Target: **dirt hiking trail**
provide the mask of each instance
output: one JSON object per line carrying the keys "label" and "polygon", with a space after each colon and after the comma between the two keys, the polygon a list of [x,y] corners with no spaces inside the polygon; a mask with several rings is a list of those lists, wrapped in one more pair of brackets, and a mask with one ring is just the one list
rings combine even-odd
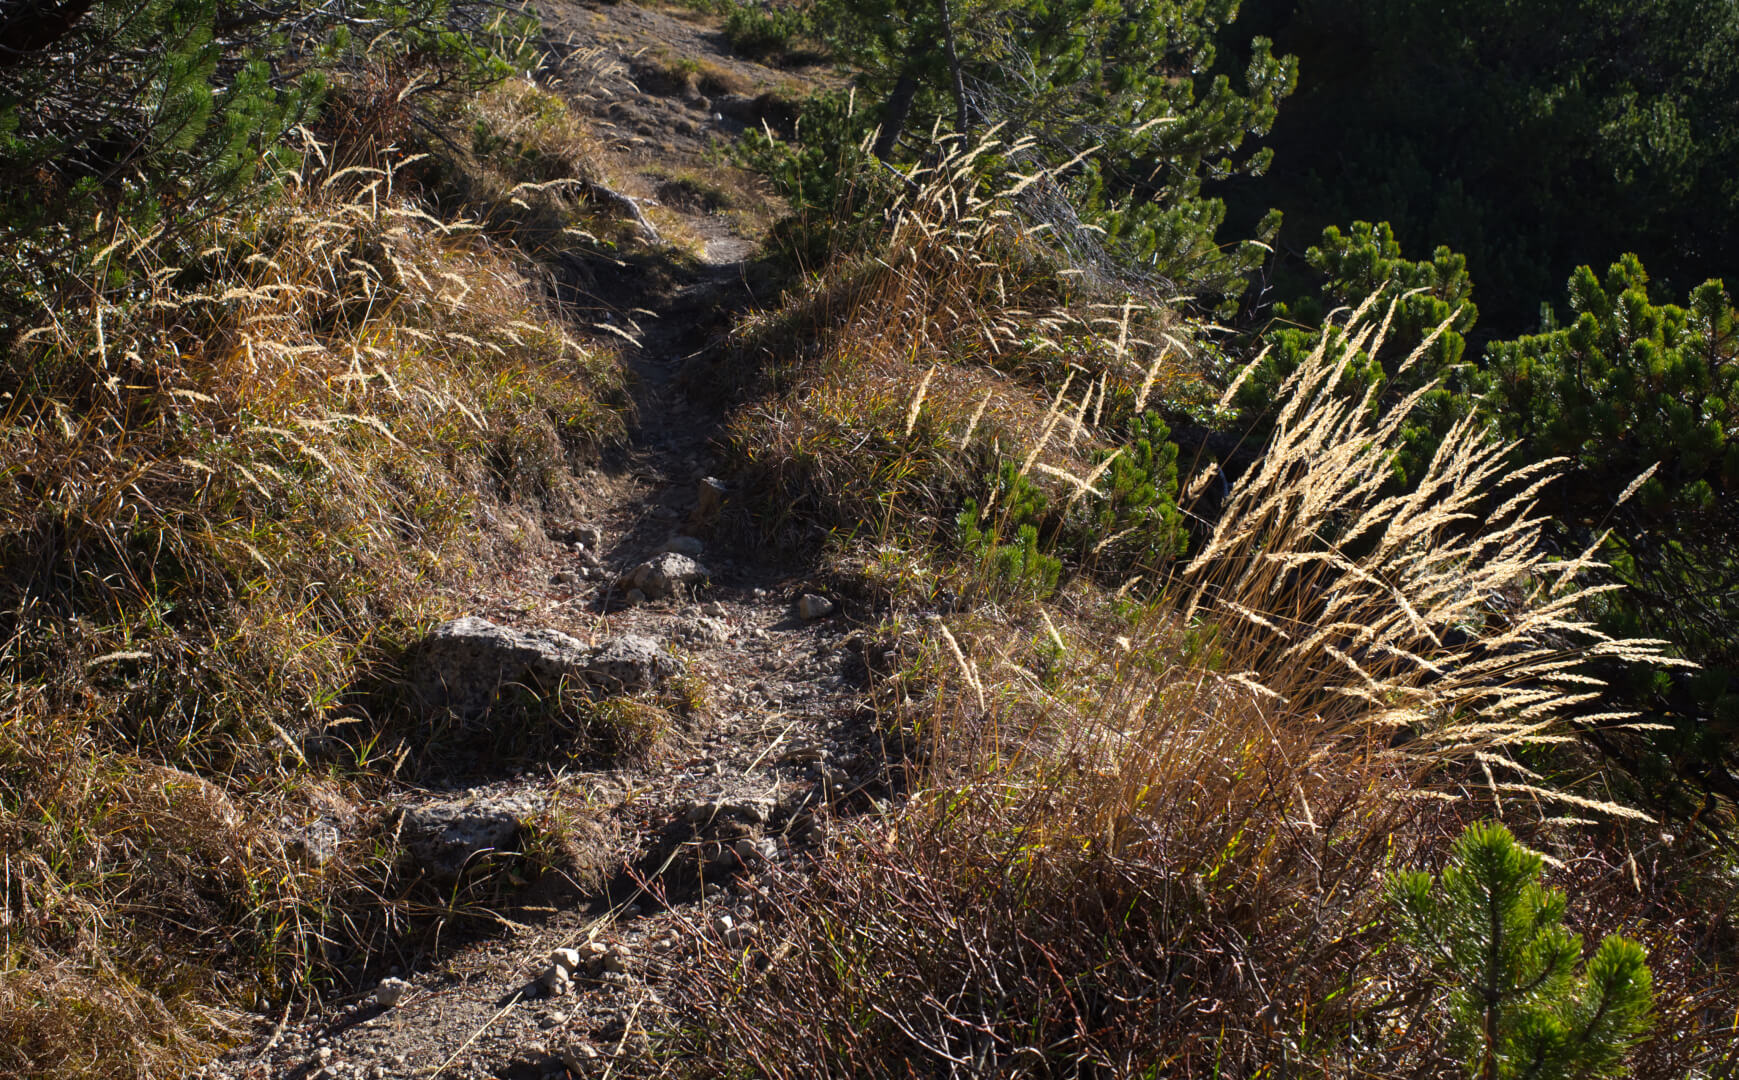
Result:
{"label": "dirt hiking trail", "polygon": [[[541,10],[554,61],[545,84],[566,94],[608,146],[613,179],[689,257],[657,245],[615,260],[579,254],[557,266],[558,287],[586,335],[623,337],[635,409],[628,444],[583,474],[584,519],[548,529],[560,552],[527,561],[461,599],[464,612],[516,629],[555,628],[588,642],[641,633],[677,652],[703,704],[645,765],[593,770],[566,768],[509,776],[478,774],[457,763],[446,799],[551,807],[596,842],[597,880],[537,883],[497,913],[498,927],[457,929],[437,950],[380,959],[356,992],[301,1016],[293,1009],[201,1073],[216,1080],[328,1080],[383,1077],[534,1078],[650,1074],[649,1033],[668,1021],[667,992],[700,932],[750,944],[757,933],[757,899],[803,868],[845,818],[885,806],[884,755],[861,709],[862,634],[850,609],[804,568],[779,564],[721,486],[714,445],[727,411],[721,403],[689,400],[682,373],[715,353],[733,315],[767,297],[769,274],[751,261],[770,212],[720,212],[705,179],[731,171],[709,147],[778,112],[813,74],[776,71],[735,58],[714,22],[681,10],[555,0]],[[661,600],[630,604],[618,579],[632,567],[671,547],[705,564],[708,584]],[[379,978],[396,979],[397,1001],[388,1009],[376,1000]],[[553,959],[573,968],[566,981],[550,979]]]}

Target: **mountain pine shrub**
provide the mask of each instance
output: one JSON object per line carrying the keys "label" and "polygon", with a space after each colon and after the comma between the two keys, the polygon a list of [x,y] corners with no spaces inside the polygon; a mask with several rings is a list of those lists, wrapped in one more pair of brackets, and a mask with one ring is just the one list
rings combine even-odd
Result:
{"label": "mountain pine shrub", "polygon": [[240,190],[281,150],[284,133],[310,116],[326,84],[311,68],[295,74],[263,58],[266,46],[284,47],[282,36],[251,25],[238,13],[227,13],[243,27],[218,34],[219,6],[216,0],[101,0],[51,11],[46,4],[28,5],[3,22],[9,40],[22,33],[32,46],[8,50],[0,69],[0,228],[9,241],[5,246],[6,307],[37,300],[64,283],[70,253],[124,221],[141,234],[171,222],[201,205]]}
{"label": "mountain pine shrub", "polygon": [[1376,401],[1387,407],[1424,388],[1424,396],[1408,416],[1404,446],[1396,456],[1395,470],[1399,479],[1420,473],[1453,423],[1470,411],[1472,398],[1482,387],[1476,369],[1466,363],[1466,337],[1478,319],[1464,257],[1441,246],[1429,260],[1406,260],[1389,224],[1359,221],[1344,232],[1331,225],[1306,255],[1307,264],[1321,277],[1320,294],[1277,306],[1276,314],[1289,325],[1270,333],[1264,355],[1239,385],[1233,397],[1243,431],[1260,438],[1272,425],[1271,407],[1279,389],[1315,347],[1319,326],[1332,325],[1336,315],[1374,294],[1395,305],[1384,349],[1373,355],[1361,351],[1351,359],[1345,392],[1378,391]]}
{"label": "mountain pine shrub", "polygon": [[[367,0],[347,6],[279,0],[240,6],[214,0],[80,0],[68,4],[24,3],[0,17],[0,170],[0,343],[71,297],[96,293],[115,303],[143,295],[135,279],[150,268],[130,262],[150,236],[158,257],[185,258],[173,245],[194,238],[200,225],[240,201],[262,204],[299,163],[300,140],[288,137],[300,126],[316,129],[332,144],[393,113],[392,136],[408,135],[410,102],[420,94],[464,94],[498,81],[526,62],[527,20],[500,14],[486,24],[472,0]],[[359,151],[344,147],[332,168],[368,163],[396,138],[386,137]]]}
{"label": "mountain pine shrub", "polygon": [[1390,897],[1403,937],[1441,971],[1451,988],[1451,1037],[1475,1080],[1551,1080],[1621,1076],[1626,1052],[1647,1031],[1652,1004],[1651,975],[1642,946],[1619,935],[1608,936],[1585,964],[1581,938],[1563,926],[1565,894],[1539,885],[1542,857],[1519,844],[1507,828],[1496,822],[1469,826],[1454,845],[1451,863],[1438,878],[1421,871],[1400,872],[1390,883]]}
{"label": "mountain pine shrub", "polygon": [[958,539],[963,550],[978,563],[991,592],[1024,594],[1041,600],[1055,591],[1063,568],[1060,560],[1041,549],[1039,528],[1049,506],[1045,493],[1020,473],[1014,462],[1005,462],[995,477],[990,504],[982,511],[977,501],[969,498],[957,519]]}
{"label": "mountain pine shrub", "polygon": [[1739,473],[1739,313],[1719,279],[1697,286],[1684,306],[1655,301],[1640,259],[1626,255],[1601,275],[1584,266],[1568,282],[1571,322],[1532,336],[1492,344],[1488,353],[1491,411],[1529,459],[1567,458],[1567,477],[1547,492],[1568,546],[1598,544],[1611,577],[1627,588],[1604,598],[1596,612],[1608,632],[1668,639],[1678,653],[1700,663],[1702,672],[1640,674],[1629,686],[1634,704],[1675,729],[1657,742],[1665,757],[1639,763],[1652,772],[1666,765],[1702,786],[1739,799],[1739,786],[1729,768],[1739,755],[1739,646],[1731,629],[1739,623],[1739,569],[1730,540],[1739,529],[1739,508],[1733,497]]}
{"label": "mountain pine shrub", "polygon": [[1116,452],[1101,452],[1097,464],[1106,466],[1099,485],[1104,494],[1094,502],[1082,539],[1102,570],[1126,570],[1138,566],[1152,569],[1183,553],[1188,539],[1182,512],[1178,509],[1178,446],[1170,440],[1170,430],[1157,413],[1148,410],[1134,421],[1131,436]]}
{"label": "mountain pine shrub", "polygon": [[1461,0],[1244,0],[1239,23],[1298,57],[1302,78],[1265,142],[1274,148],[1277,165],[1258,180],[1226,189],[1232,219],[1254,221],[1271,206],[1286,212],[1281,250],[1303,248],[1326,224],[1357,219],[1391,221],[1403,246],[1421,252],[1443,243],[1464,254],[1483,289],[1487,331],[1506,337],[1531,330],[1541,301],[1579,264],[1602,266],[1619,252],[1634,251],[1677,293],[1730,268],[1739,242],[1739,218],[1732,213],[1739,170],[1739,129],[1730,110],[1739,93],[1739,8],[1726,0]]}
{"label": "mountain pine shrub", "polygon": [[1623,589],[1590,596],[1586,611],[1609,634],[1662,640],[1700,667],[1597,672],[1612,688],[1614,709],[1641,712],[1662,728],[1646,739],[1595,730],[1586,733],[1633,771],[1651,779],[1651,794],[1664,800],[1682,789],[1674,779],[1739,802],[1739,782],[1730,768],[1739,756],[1739,653],[1730,628],[1739,623],[1739,568],[1727,539],[1739,529],[1731,492],[1739,482],[1739,317],[1721,280],[1705,281],[1682,306],[1659,299],[1639,258],[1626,254],[1601,275],[1583,266],[1568,281],[1569,317],[1563,324],[1548,305],[1540,333],[1469,349],[1477,314],[1464,258],[1442,246],[1427,260],[1407,260],[1389,225],[1355,222],[1349,230],[1329,228],[1306,258],[1319,275],[1320,296],[1277,307],[1277,314],[1301,325],[1270,332],[1264,352],[1228,391],[1242,436],[1260,442],[1272,431],[1275,402],[1316,341],[1319,325],[1336,334],[1347,304],[1375,292],[1393,305],[1385,347],[1351,356],[1341,393],[1368,391],[1379,408],[1417,394],[1393,460],[1395,490],[1414,488],[1448,432],[1465,416],[1487,418],[1509,441],[1518,467],[1562,459],[1562,476],[1538,492],[1553,523],[1544,540],[1559,555],[1593,550],[1605,565],[1597,573]]}

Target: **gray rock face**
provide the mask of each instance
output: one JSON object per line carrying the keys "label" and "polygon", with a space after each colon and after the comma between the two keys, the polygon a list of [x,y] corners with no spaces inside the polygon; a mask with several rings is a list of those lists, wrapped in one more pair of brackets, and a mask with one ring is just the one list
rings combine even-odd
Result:
{"label": "gray rock face", "polygon": [[510,848],[518,837],[521,820],[539,810],[539,802],[527,796],[494,795],[433,802],[406,808],[401,835],[413,859],[432,879],[454,881],[487,852]]}
{"label": "gray rock face", "polygon": [[682,589],[702,582],[710,576],[710,572],[691,557],[673,552],[664,552],[637,566],[623,578],[621,584],[625,590],[639,589],[650,599],[659,599],[670,596]]}
{"label": "gray rock face", "polygon": [[674,625],[673,636],[677,641],[699,643],[711,643],[728,641],[734,632],[732,628],[725,620],[707,615],[700,615]]}
{"label": "gray rock face", "polygon": [[412,649],[407,666],[412,690],[431,708],[447,708],[467,716],[483,712],[493,701],[500,688],[506,684],[535,682],[552,687],[581,667],[590,659],[591,650],[571,636],[552,630],[518,631],[475,617],[465,617],[439,625]]}
{"label": "gray rock face", "polygon": [[633,690],[648,686],[675,672],[677,664],[667,651],[647,637],[631,635],[591,647],[562,632],[545,629],[523,631],[506,628],[477,617],[467,617],[441,624],[411,650],[407,658],[408,684],[425,706],[475,717],[486,710],[504,685],[521,684],[553,688],[565,681],[582,680],[609,691]]}

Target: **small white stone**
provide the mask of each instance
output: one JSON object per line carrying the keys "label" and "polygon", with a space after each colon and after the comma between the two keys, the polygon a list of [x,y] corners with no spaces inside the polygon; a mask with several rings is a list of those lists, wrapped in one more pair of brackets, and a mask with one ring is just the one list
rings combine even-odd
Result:
{"label": "small white stone", "polygon": [[808,620],[813,620],[825,617],[832,614],[836,609],[836,605],[831,599],[814,594],[804,594],[798,601],[798,612],[801,618]]}
{"label": "small white stone", "polygon": [[577,950],[583,961],[589,963],[600,959],[609,951],[609,947],[602,942],[593,940],[583,943]]}
{"label": "small white stone", "polygon": [[551,965],[562,968],[571,973],[579,969],[582,965],[583,961],[579,951],[571,948],[557,948],[551,954]]}
{"label": "small white stone", "polygon": [[410,983],[405,980],[393,976],[380,981],[374,992],[375,1001],[382,1009],[389,1009],[395,1007],[412,987]]}

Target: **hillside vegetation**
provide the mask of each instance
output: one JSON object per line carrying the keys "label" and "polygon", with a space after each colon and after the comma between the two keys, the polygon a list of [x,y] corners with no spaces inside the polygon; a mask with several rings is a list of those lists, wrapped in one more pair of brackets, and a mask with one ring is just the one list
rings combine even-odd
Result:
{"label": "hillside vegetation", "polygon": [[[706,423],[731,491],[717,532],[843,597],[860,669],[852,720],[878,750],[873,784],[816,784],[839,817],[802,865],[754,888],[762,936],[700,930],[633,1051],[596,1066],[552,1057],[553,1076],[988,1076],[1722,1077],[1739,1068],[1734,521],[1739,470],[1739,321],[1712,242],[1680,200],[1712,206],[1736,144],[1727,53],[1686,44],[1702,5],[1558,5],[1590,27],[1529,52],[1508,8],[1467,25],[1426,6],[987,0],[690,4],[738,57],[806,75],[754,95],[733,69],[544,35],[536,13],[473,7],[100,0],[0,15],[0,592],[0,1076],[173,1077],[376,985],[390,958],[431,958],[522,917],[511,900],[558,879],[594,899],[582,823],[554,811],[532,815],[514,852],[444,882],[416,870],[390,805],[484,758],[504,775],[599,770],[703,752],[670,731],[710,711],[700,678],[623,699],[516,687],[514,737],[421,709],[403,683],[412,645],[568,536],[589,470],[659,435],[634,409],[635,372],[667,364]],[[655,200],[619,194],[604,146],[608,95],[575,83],[576,63],[760,119],[711,129],[711,173],[669,172]],[[709,262],[714,229],[764,227],[772,191],[783,205],[736,276],[758,290],[715,341],[648,332],[668,281]],[[1436,111],[1460,108],[1443,139],[1529,115],[1562,137],[1486,143],[1465,182],[1430,165]],[[1357,98],[1422,113],[1370,124],[1338,173],[1307,126]],[[1575,219],[1619,201],[1635,216],[1572,240]],[[1539,191],[1485,191],[1540,158]],[[1315,231],[1298,255],[1267,199]],[[1638,37],[1617,75],[1602,50],[1620,32]],[[1670,262],[1671,289],[1655,287],[1635,249]],[[612,581],[587,619],[619,611]],[[1358,53],[1362,83],[1329,60]]]}

